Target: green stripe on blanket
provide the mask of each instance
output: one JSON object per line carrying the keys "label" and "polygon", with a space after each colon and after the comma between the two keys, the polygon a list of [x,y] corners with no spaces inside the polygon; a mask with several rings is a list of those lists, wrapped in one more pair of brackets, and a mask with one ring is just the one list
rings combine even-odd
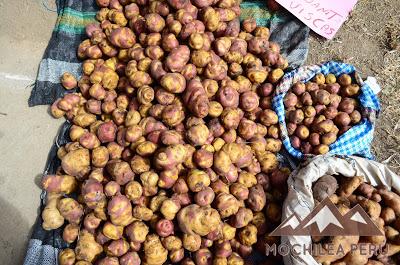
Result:
{"label": "green stripe on blanket", "polygon": [[59,31],[68,32],[66,33],[75,34],[83,34],[85,31],[86,24],[87,25],[91,23],[96,22],[95,16],[97,12],[81,12],[74,10],[70,8],[66,8],[60,15],[58,18],[56,26],[54,30],[58,32]]}
{"label": "green stripe on blanket", "polygon": [[241,10],[241,14],[240,18],[242,22],[245,18],[252,18],[256,19],[258,25],[266,26],[269,27],[272,20],[275,22],[273,23],[279,23],[284,22],[284,20],[282,16],[278,15],[274,12],[270,12],[267,7],[266,0],[254,0],[250,1],[245,1],[240,4]]}
{"label": "green stripe on blanket", "polygon": [[262,1],[246,1],[241,3],[241,15],[240,19],[243,20],[247,18],[252,18],[256,19],[258,25],[269,26],[270,21],[272,17],[272,13],[267,9],[266,4],[266,0]]}

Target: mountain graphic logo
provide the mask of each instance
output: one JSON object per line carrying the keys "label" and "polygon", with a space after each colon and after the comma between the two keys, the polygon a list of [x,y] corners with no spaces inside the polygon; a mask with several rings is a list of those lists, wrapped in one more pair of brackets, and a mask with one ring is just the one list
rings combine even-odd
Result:
{"label": "mountain graphic logo", "polygon": [[270,235],[273,236],[350,236],[354,235],[363,236],[381,236],[385,234],[379,229],[360,205],[355,206],[344,215],[342,215],[338,208],[334,205],[330,199],[327,198],[314,208],[312,212],[302,220],[295,214],[292,215],[280,224]]}

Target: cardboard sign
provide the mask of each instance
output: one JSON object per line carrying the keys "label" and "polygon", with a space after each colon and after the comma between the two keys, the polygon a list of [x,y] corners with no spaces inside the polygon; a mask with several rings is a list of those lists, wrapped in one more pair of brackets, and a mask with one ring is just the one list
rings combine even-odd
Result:
{"label": "cardboard sign", "polygon": [[318,34],[328,39],[332,39],[341,26],[346,20],[357,1],[358,0],[276,0],[277,2],[294,15],[309,27]]}

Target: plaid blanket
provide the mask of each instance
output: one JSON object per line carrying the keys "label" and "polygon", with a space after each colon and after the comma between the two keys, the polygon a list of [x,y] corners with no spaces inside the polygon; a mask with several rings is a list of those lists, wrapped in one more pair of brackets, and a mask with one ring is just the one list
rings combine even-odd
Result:
{"label": "plaid blanket", "polygon": [[312,155],[305,155],[298,150],[292,147],[288,134],[285,121],[285,108],[283,102],[284,97],[293,84],[299,81],[306,82],[312,79],[316,74],[321,73],[325,75],[331,73],[337,76],[344,74],[354,74],[357,82],[361,87],[361,93],[358,98],[363,112],[363,119],[359,124],[353,127],[344,134],[339,137],[336,142],[330,145],[330,149],[329,154],[344,155],[357,155],[371,159],[373,159],[370,149],[373,138],[374,128],[376,118],[379,113],[380,109],[379,99],[368,84],[363,82],[360,76],[358,75],[354,66],[342,63],[334,62],[328,62],[323,64],[311,66],[301,67],[285,75],[276,90],[276,94],[273,100],[273,108],[278,115],[283,143],[288,153],[297,159],[302,159],[307,158]]}
{"label": "plaid blanket", "polygon": [[[29,106],[52,104],[57,98],[62,97],[66,91],[61,85],[59,79],[64,72],[70,72],[77,77],[81,77],[81,64],[76,54],[77,47],[85,38],[85,26],[95,21],[95,15],[98,9],[94,0],[56,0],[58,17],[52,36],[39,67],[37,78],[29,100]],[[241,19],[252,17],[256,19],[259,24],[269,26],[271,33],[271,40],[280,43],[282,52],[288,58],[291,68],[295,68],[299,66],[305,61],[308,50],[308,39],[309,29],[289,13],[283,12],[272,14],[266,8],[266,1],[253,0],[241,3],[242,11]],[[40,215],[34,227],[23,265],[53,265],[58,264],[58,252],[69,245],[62,240],[62,229],[46,231],[41,227],[42,221]],[[44,174],[54,174],[60,162],[56,154],[57,148],[69,142],[68,131],[71,124],[67,121],[60,129],[54,145],[50,151]],[[46,195],[44,191],[41,196],[41,209],[44,208]]]}

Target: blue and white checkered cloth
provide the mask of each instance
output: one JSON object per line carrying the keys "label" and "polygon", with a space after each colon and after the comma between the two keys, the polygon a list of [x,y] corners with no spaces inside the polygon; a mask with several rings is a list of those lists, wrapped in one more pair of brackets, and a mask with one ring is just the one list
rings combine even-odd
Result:
{"label": "blue and white checkered cloth", "polygon": [[316,74],[321,73],[325,75],[331,73],[337,76],[344,74],[350,74],[354,75],[357,82],[361,88],[361,92],[358,98],[360,103],[363,117],[362,121],[357,125],[353,127],[344,134],[339,137],[336,142],[330,145],[330,149],[329,154],[340,155],[356,155],[372,159],[374,159],[370,149],[373,138],[374,128],[376,118],[380,111],[380,107],[379,100],[369,85],[366,84],[357,73],[355,67],[347,64],[330,61],[319,65],[301,67],[286,74],[277,88],[273,101],[273,107],[278,116],[283,143],[289,154],[298,159],[304,159],[313,155],[306,155],[291,146],[290,140],[288,134],[285,121],[285,108],[283,102],[284,97],[293,84],[297,82],[306,82],[312,79]]}

